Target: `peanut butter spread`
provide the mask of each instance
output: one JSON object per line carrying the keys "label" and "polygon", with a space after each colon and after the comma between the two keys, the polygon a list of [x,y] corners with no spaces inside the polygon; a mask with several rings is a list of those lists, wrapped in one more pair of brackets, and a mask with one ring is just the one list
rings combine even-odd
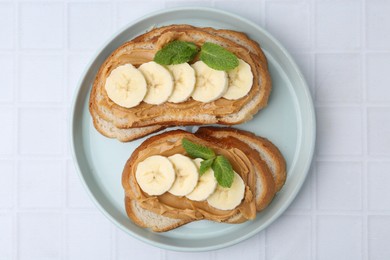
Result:
{"label": "peanut butter spread", "polygon": [[[123,180],[126,193],[132,197],[138,200],[139,204],[143,208],[164,216],[178,218],[194,220],[207,219],[222,222],[241,212],[241,221],[252,219],[256,217],[255,194],[255,171],[249,159],[241,150],[234,148],[218,147],[192,135],[189,134],[185,136],[175,137],[168,140],[160,140],[151,143],[138,152],[135,158],[131,158],[124,169]],[[181,197],[175,196],[167,192],[158,196],[150,196],[143,191],[136,182],[135,173],[138,163],[153,155],[157,155],[170,156],[178,153],[187,155],[180,142],[184,137],[195,143],[212,147],[216,154],[224,155],[229,160],[232,165],[234,170],[241,176],[246,186],[244,197],[241,203],[234,210],[220,210],[212,207],[205,201],[192,201],[185,197]]]}
{"label": "peanut butter spread", "polygon": [[[247,62],[251,67],[253,77],[253,85],[249,93],[245,96],[237,100],[229,100],[221,98],[209,103],[204,103],[196,101],[191,98],[184,102],[175,104],[175,103],[166,102],[160,105],[153,105],[142,102],[137,106],[130,108],[125,108],[118,105],[109,99],[104,87],[106,79],[110,74],[112,70],[121,65],[129,63],[137,67],[146,62],[152,61],[156,52],[167,43],[173,40],[189,41],[201,46],[205,40],[198,36],[198,31],[184,30],[186,31],[175,31],[166,33],[156,39],[152,39],[152,43],[135,43],[136,47],[129,48],[123,47],[113,53],[106,61],[101,68],[95,81],[94,91],[101,96],[97,97],[96,110],[100,109],[111,112],[116,117],[127,123],[116,126],[121,128],[125,128],[142,126],[152,123],[154,118],[160,117],[166,115],[178,114],[185,120],[190,120],[198,115],[212,115],[217,117],[227,115],[238,112],[244,105],[248,103],[257,95],[266,95],[260,90],[259,69],[260,63],[256,55],[250,54],[248,50],[230,42],[223,47],[232,52],[239,58]],[[103,118],[107,115],[100,114]],[[165,122],[169,124],[169,119]]]}

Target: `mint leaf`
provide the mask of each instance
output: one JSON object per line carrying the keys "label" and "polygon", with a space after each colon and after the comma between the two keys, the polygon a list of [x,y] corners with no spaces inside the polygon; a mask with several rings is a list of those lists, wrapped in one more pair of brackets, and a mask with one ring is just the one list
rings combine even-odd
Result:
{"label": "mint leaf", "polygon": [[162,65],[181,64],[192,60],[198,52],[198,48],[195,44],[191,42],[177,41],[172,41],[166,45],[160,50],[155,54],[154,61]]}
{"label": "mint leaf", "polygon": [[201,48],[200,56],[200,60],[210,67],[216,70],[224,70],[224,71],[233,69],[239,65],[239,63],[238,59],[234,54],[222,47],[216,44],[208,42],[205,42]]}
{"label": "mint leaf", "polygon": [[197,158],[201,158],[205,160],[211,159],[215,157],[215,154],[213,150],[205,146],[199,145],[192,142],[185,138],[183,138],[182,141],[182,145],[183,147],[189,155],[190,157]]}
{"label": "mint leaf", "polygon": [[200,176],[201,176],[212,166],[214,159],[215,158],[210,158],[212,159],[205,160],[201,162],[199,172]]}
{"label": "mint leaf", "polygon": [[222,155],[218,155],[215,159],[212,165],[212,168],[214,172],[214,175],[219,185],[223,187],[230,188],[233,182],[234,176],[234,172],[232,166],[227,158]]}

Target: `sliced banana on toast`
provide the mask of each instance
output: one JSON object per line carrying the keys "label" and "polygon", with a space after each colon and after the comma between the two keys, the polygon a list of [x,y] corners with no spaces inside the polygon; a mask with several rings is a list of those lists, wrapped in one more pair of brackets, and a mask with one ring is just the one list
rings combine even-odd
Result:
{"label": "sliced banana on toast", "polygon": [[170,193],[177,196],[185,196],[193,191],[198,182],[199,175],[198,170],[194,162],[188,157],[181,154],[176,154],[169,157],[168,158],[173,165],[174,169],[176,173],[176,179],[172,186],[168,191]]}
{"label": "sliced banana on toast", "polygon": [[174,89],[172,94],[167,101],[174,103],[180,103],[188,100],[193,92],[195,87],[196,78],[195,77],[195,72],[193,68],[187,63],[181,63],[183,64],[170,65],[166,66],[173,76],[174,82]]}
{"label": "sliced banana on toast", "polygon": [[231,100],[236,100],[241,98],[248,94],[252,87],[253,83],[253,74],[250,65],[241,59],[239,59],[239,65],[232,70],[228,71],[229,84],[226,93],[222,97]]}
{"label": "sliced banana on toast", "polygon": [[[193,191],[187,195],[186,196],[188,199],[196,201],[203,201],[207,199],[215,190],[217,186],[217,182],[214,176],[214,171],[210,168],[201,176],[200,176],[197,184]],[[198,170],[199,170],[201,162],[204,160],[200,158],[197,158],[193,160],[196,165]]]}
{"label": "sliced banana on toast", "polygon": [[206,65],[203,61],[198,61],[191,66],[195,69],[196,79],[195,89],[192,95],[192,98],[197,101],[203,102],[205,103],[214,101],[220,98],[224,95],[228,88],[228,80],[227,73],[224,71],[215,70]]}
{"label": "sliced banana on toast", "polygon": [[163,156],[158,155],[154,155],[147,158],[143,161],[138,164],[136,171],[136,179],[142,190],[151,196],[156,195],[160,195],[164,193],[169,190],[172,186],[176,178],[175,171],[171,162],[168,158]]}
{"label": "sliced banana on toast", "polygon": [[233,182],[230,188],[226,188],[218,185],[214,193],[210,195],[207,199],[207,201],[212,207],[223,210],[229,210],[233,209],[238,206],[241,202],[244,196],[245,190],[245,184],[239,174],[234,171],[234,177]]}
{"label": "sliced banana on toast", "polygon": [[114,102],[119,105],[123,107],[129,108],[137,106],[144,98],[147,91],[147,87],[145,79],[142,73],[138,70],[131,64],[126,64],[118,67],[111,71],[110,75],[106,79],[105,87],[108,97]]}
{"label": "sliced banana on toast", "polygon": [[149,104],[159,105],[167,101],[171,95],[173,91],[173,78],[170,72],[164,67],[160,65],[153,61],[142,64],[138,69],[138,70],[142,72],[146,80],[147,86],[147,92],[145,97],[143,101]]}

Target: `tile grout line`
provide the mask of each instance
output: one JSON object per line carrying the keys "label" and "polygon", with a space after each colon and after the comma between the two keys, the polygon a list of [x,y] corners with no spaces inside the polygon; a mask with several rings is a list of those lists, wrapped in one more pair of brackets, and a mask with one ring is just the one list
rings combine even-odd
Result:
{"label": "tile grout line", "polygon": [[[311,232],[310,234],[311,238],[311,242],[310,255],[311,259],[317,259],[317,238],[318,234],[317,229],[317,193],[317,160],[317,153],[315,148],[313,159],[312,162],[311,171],[313,175],[311,181],[311,211],[310,209],[311,217]],[[310,0],[311,23],[310,32],[312,37],[311,44],[311,49],[310,62],[312,63],[311,70],[312,75],[311,84],[313,84],[311,89],[312,91],[312,99],[315,107],[314,112],[316,108],[316,92],[317,94],[316,85],[316,46],[317,44],[315,30],[317,21],[316,18],[316,10],[317,6],[315,0]]]}
{"label": "tile grout line", "polygon": [[14,244],[15,242],[14,251],[14,260],[19,258],[20,231],[19,211],[19,182],[20,162],[19,164],[20,146],[19,142],[20,126],[20,121],[19,100],[20,80],[18,76],[20,69],[20,53],[19,55],[20,47],[20,34],[21,36],[20,27],[20,3],[16,3],[15,14],[15,32],[16,32],[14,45],[15,53],[15,67],[16,69],[14,86],[15,124],[15,133],[16,133],[14,142],[15,148],[15,183],[16,183],[15,196],[14,218],[15,222],[15,235]]}
{"label": "tile grout line", "polygon": [[[61,231],[61,247],[60,249],[61,259],[66,259],[67,251],[67,246],[66,248],[67,240],[67,206],[68,184],[67,180],[68,166],[68,161],[65,157],[67,145],[62,142],[62,153],[63,169],[64,169],[62,178],[63,182],[62,188],[63,190],[63,194],[61,216],[62,220]],[[66,106],[67,99],[68,79],[68,56],[67,47],[68,31],[68,2],[64,1],[62,5],[63,10],[62,14],[63,16],[63,22],[62,35],[64,36],[62,40],[63,70],[63,77],[62,86],[63,88],[62,107],[67,107]],[[63,108],[62,114],[66,122],[66,126],[68,125],[66,113],[65,113]],[[65,137],[66,140],[69,139]]]}
{"label": "tile grout line", "polygon": [[[16,103],[17,95],[15,86],[17,85],[18,77],[16,72],[13,77],[14,90],[12,94],[12,100],[9,105],[14,117],[14,133],[16,133],[13,137],[13,149],[12,154],[9,159],[12,160],[14,188],[13,192],[13,206],[9,211],[12,218],[12,225],[11,229],[13,234],[12,238],[11,247],[11,259],[17,259],[18,243],[18,215],[16,209],[18,205],[18,162],[17,158],[18,148],[18,111],[16,108]],[[13,64],[13,68],[15,72],[17,71],[18,65],[18,52],[16,48],[18,39],[17,34],[18,33],[14,33],[13,44],[12,51],[10,50],[4,53],[8,53],[12,52]],[[17,20],[18,10],[18,4],[13,2],[12,8],[13,6],[14,31],[17,32],[18,24]]]}
{"label": "tile grout line", "polygon": [[368,154],[368,133],[367,100],[367,86],[366,63],[366,9],[366,0],[361,0],[361,27],[360,25],[361,32],[361,50],[363,51],[362,55],[361,64],[362,84],[361,88],[362,94],[362,130],[363,154],[364,158],[362,168],[361,182],[362,190],[362,239],[361,243],[362,247],[362,259],[369,259],[368,240],[368,214],[367,216],[368,208],[368,189],[367,185],[368,175],[368,160],[367,162]]}
{"label": "tile grout line", "polygon": [[318,224],[317,217],[317,213],[318,215],[317,208],[317,164],[316,160],[313,160],[312,170],[313,174],[312,180],[312,184],[311,197],[312,195],[311,204],[311,222],[312,220],[311,227],[311,238],[312,242],[311,249],[311,259],[317,259],[317,240],[318,242],[317,235],[318,235],[317,230],[317,222]]}

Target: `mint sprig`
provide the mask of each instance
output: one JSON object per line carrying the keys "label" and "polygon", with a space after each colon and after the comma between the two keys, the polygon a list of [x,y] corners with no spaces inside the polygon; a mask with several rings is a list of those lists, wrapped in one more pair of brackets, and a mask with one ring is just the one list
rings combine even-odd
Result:
{"label": "mint sprig", "polygon": [[221,46],[213,43],[207,42],[202,45],[200,55],[200,60],[213,69],[218,70],[222,70],[224,71],[231,70],[237,67],[239,64],[238,58],[232,53]]}
{"label": "mint sprig", "polygon": [[198,47],[194,43],[190,42],[178,41],[172,41],[166,45],[160,50],[155,54],[154,61],[159,64],[164,65],[181,64],[193,60],[196,55],[199,51]]}
{"label": "mint sprig", "polygon": [[230,188],[232,184],[234,176],[234,172],[232,167],[228,159],[222,155],[218,155],[215,159],[212,165],[212,168],[214,172],[214,175],[218,182],[220,186]]}
{"label": "mint sprig", "polygon": [[183,147],[189,155],[190,157],[197,158],[201,158],[205,160],[213,158],[216,156],[214,151],[211,149],[205,146],[199,145],[192,142],[185,138],[183,138],[182,141],[182,145]]}
{"label": "mint sprig", "polygon": [[214,158],[210,158],[212,159],[204,160],[201,162],[199,172],[201,177],[210,167],[211,167],[214,161]]}
{"label": "mint sprig", "polygon": [[183,137],[182,141],[182,145],[190,157],[196,158],[200,158],[205,159],[201,162],[200,169],[200,177],[211,167],[213,169],[215,178],[220,186],[230,188],[233,182],[234,176],[234,172],[232,166],[227,158],[222,155],[217,156],[213,150],[205,146],[194,143]]}
{"label": "mint sprig", "polygon": [[[176,40],[171,42],[166,45],[155,54],[154,61],[162,65],[166,65],[179,64],[192,61],[199,52],[199,48],[194,43],[190,42],[180,41]],[[238,59],[236,55],[219,45],[214,43],[206,42],[201,47],[199,59],[211,68],[217,70],[222,70],[224,71],[231,70],[237,67],[239,63]]]}

